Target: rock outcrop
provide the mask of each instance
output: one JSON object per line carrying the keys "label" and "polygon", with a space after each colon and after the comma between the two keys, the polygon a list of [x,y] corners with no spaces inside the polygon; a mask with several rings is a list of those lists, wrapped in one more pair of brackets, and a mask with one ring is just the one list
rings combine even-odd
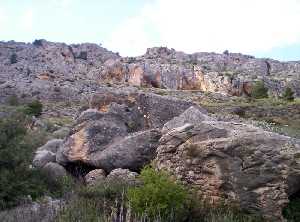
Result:
{"label": "rock outcrop", "polygon": [[185,90],[199,90],[211,92],[217,92],[228,95],[234,95],[238,96],[251,94],[253,83],[260,80],[264,82],[270,93],[276,96],[280,95],[287,86],[292,87],[298,97],[300,94],[299,88],[300,74],[300,62],[281,62],[270,59],[258,59],[252,56],[244,55],[237,53],[226,53],[222,54],[212,53],[201,53],[187,54],[163,47],[156,47],[148,49],[145,55],[137,57],[121,58],[112,61],[111,59],[101,74],[101,80],[108,81],[128,83],[139,86]]}
{"label": "rock outcrop", "polygon": [[194,103],[180,100],[174,98],[161,96],[149,93],[147,94],[139,92],[130,93],[125,91],[119,91],[112,92],[107,91],[93,96],[90,103],[91,109],[84,111],[79,117],[76,124],[60,148],[56,155],[56,161],[64,166],[70,163],[81,163],[96,168],[100,168],[109,173],[111,171],[117,168],[122,168],[137,171],[154,158],[159,139],[161,135],[160,129],[165,123],[181,113]]}
{"label": "rock outcrop", "polygon": [[4,101],[6,97],[15,94],[24,99],[34,97],[43,100],[60,101],[77,100],[94,92],[100,86],[94,81],[99,78],[99,74],[103,69],[104,62],[109,59],[116,59],[120,57],[117,54],[113,53],[98,45],[89,43],[68,45],[63,43],[55,43],[44,40],[36,40],[33,44],[16,42],[12,41],[8,42],[0,42],[0,102]]}
{"label": "rock outcrop", "polygon": [[270,59],[258,59],[251,56],[234,53],[219,54],[215,53],[200,53],[188,54],[163,47],[157,47],[148,49],[145,55],[136,57],[120,57],[117,53],[113,53],[98,45],[89,43],[68,45],[63,43],[54,43],[43,40],[37,40],[32,44],[13,42],[0,42],[0,102],[4,102],[7,97],[15,94],[24,99],[33,97],[43,100],[58,101],[79,100],[98,92],[99,86],[110,83],[119,84],[128,84],[136,86],[186,90],[198,90],[221,93],[227,95],[250,95],[254,81],[260,80],[264,81],[265,85],[269,90],[270,94],[280,95],[287,86],[291,87],[298,97],[300,93],[300,62],[281,62]]}
{"label": "rock outcrop", "polygon": [[[300,176],[300,141],[292,138],[265,131],[259,128],[241,123],[217,121],[206,116],[195,108],[190,108],[184,113],[164,126],[164,134],[160,140],[160,144],[157,150],[157,155],[155,162],[157,168],[166,170],[173,174],[179,179],[188,185],[194,187],[202,197],[215,202],[225,199],[239,204],[242,209],[252,212],[259,213],[272,221],[282,221],[282,209],[288,202],[290,196],[299,192]],[[198,116],[198,120],[194,118]]]}

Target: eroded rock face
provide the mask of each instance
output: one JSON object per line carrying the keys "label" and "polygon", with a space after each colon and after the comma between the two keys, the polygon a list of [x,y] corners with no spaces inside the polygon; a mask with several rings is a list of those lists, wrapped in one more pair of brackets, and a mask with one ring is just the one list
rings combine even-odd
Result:
{"label": "eroded rock face", "polygon": [[76,44],[69,45],[62,43],[55,43],[44,40],[38,40],[31,44],[9,41],[11,42],[0,42],[0,102],[4,102],[6,97],[15,94],[27,98],[37,98],[41,100],[60,101],[68,99],[77,100],[94,92],[99,86],[96,82],[103,67],[106,60],[120,58],[117,54],[111,52],[96,44]]}
{"label": "eroded rock face", "polygon": [[[91,109],[85,111],[79,116],[75,125],[59,150],[56,155],[56,161],[64,166],[70,163],[83,163],[91,167],[104,169],[107,173],[117,168],[122,168],[137,171],[154,158],[159,139],[161,135],[160,129],[165,123],[181,113],[194,103],[157,95],[149,93],[148,94],[137,92],[132,93],[124,92],[108,92],[106,91],[102,94],[96,94],[92,99],[90,103]],[[202,110],[199,106],[199,110]]]}
{"label": "eroded rock face", "polygon": [[110,62],[106,67],[101,74],[100,81],[114,81],[133,84],[138,86],[164,88],[184,90],[200,90],[210,92],[217,92],[222,94],[239,96],[244,95],[250,95],[252,90],[252,86],[255,81],[263,80],[270,93],[276,96],[280,95],[287,86],[292,87],[298,97],[300,93],[298,85],[300,77],[300,62],[281,62],[270,59],[258,59],[252,56],[244,55],[237,53],[227,53],[221,54],[200,52],[202,53],[187,54],[163,47],[155,47],[147,50],[146,54],[138,57],[122,58]]}
{"label": "eroded rock face", "polygon": [[[183,125],[173,125],[177,128],[169,129],[172,124],[166,123],[167,129],[160,140],[160,144],[157,150],[157,156],[155,160],[157,169],[165,169],[187,184],[194,187],[198,190],[199,194],[213,201],[219,201],[224,198],[231,201],[236,202],[240,205],[242,209],[262,214],[265,217],[273,221],[282,221],[282,209],[288,202],[289,196],[299,191],[300,177],[300,141],[273,133],[264,131],[258,128],[240,123],[215,121],[217,120],[203,118],[203,115],[196,108],[191,108],[175,119]],[[192,115],[196,116],[198,112],[199,117],[199,121],[193,120],[193,117],[190,122],[188,117]]]}
{"label": "eroded rock face", "polygon": [[260,59],[237,53],[227,53],[223,54],[211,53],[198,53],[188,54],[163,47],[150,48],[144,55],[136,57],[121,57],[117,54],[109,51],[99,45],[86,43],[85,44],[69,45],[62,43],[55,43],[44,40],[37,40],[33,44],[29,44],[11,41],[7,42],[0,42],[0,103],[4,102],[7,97],[15,94],[24,99],[36,98],[41,100],[50,101],[80,100],[97,92],[100,86],[106,83],[123,84],[128,84],[136,86],[163,88],[179,90],[200,90],[238,96],[251,94],[253,82],[260,80],[264,81],[271,94],[280,95],[287,86],[291,87],[298,97],[300,93],[300,62],[281,62],[270,59]]}

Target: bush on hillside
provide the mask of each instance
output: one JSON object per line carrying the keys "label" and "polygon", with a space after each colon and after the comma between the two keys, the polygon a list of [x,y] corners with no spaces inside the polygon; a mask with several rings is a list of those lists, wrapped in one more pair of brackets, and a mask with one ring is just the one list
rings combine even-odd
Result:
{"label": "bush on hillside", "polygon": [[290,222],[296,222],[300,221],[300,197],[299,197],[290,201],[290,202],[287,206],[283,211],[283,214],[286,219]]}
{"label": "bush on hillside", "polygon": [[[23,114],[15,113],[6,118],[0,119],[0,210],[16,206],[30,196],[33,200],[41,196],[46,194],[50,195],[55,194],[63,194],[64,192],[57,193],[63,188],[63,183],[53,184],[55,183],[48,184],[47,175],[40,171],[31,167],[32,156],[37,147],[42,145],[45,141],[40,138],[35,138],[38,136],[33,133],[29,133],[26,127],[29,122],[28,118]],[[37,135],[41,137],[41,134]]]}
{"label": "bush on hillside", "polygon": [[17,95],[14,94],[14,95],[9,96],[6,101],[10,106],[18,106],[19,104],[19,97],[18,99]]}
{"label": "bush on hillside", "polygon": [[14,64],[18,62],[17,59],[17,55],[18,54],[14,53],[10,56],[10,64]]}
{"label": "bush on hillside", "polygon": [[160,171],[156,171],[150,167],[146,167],[141,171],[140,178],[143,184],[142,186],[131,188],[129,188],[128,193],[128,198],[130,205],[135,213],[140,216],[147,215],[149,218],[154,219],[158,217],[162,218],[162,221],[181,221],[186,215],[186,205],[188,201],[188,194],[186,190],[183,186],[171,179],[171,178],[166,172]]}
{"label": "bush on hillside", "polygon": [[268,96],[268,89],[267,89],[262,81],[259,81],[254,84],[252,89],[251,96],[256,99],[267,98]]}
{"label": "bush on hillside", "polygon": [[31,102],[26,105],[24,110],[25,114],[33,116],[40,116],[42,112],[43,108],[43,105],[39,100],[35,100]]}
{"label": "bush on hillside", "polygon": [[285,100],[291,102],[289,101],[294,101],[294,94],[293,90],[289,87],[287,87],[284,92],[282,98]]}

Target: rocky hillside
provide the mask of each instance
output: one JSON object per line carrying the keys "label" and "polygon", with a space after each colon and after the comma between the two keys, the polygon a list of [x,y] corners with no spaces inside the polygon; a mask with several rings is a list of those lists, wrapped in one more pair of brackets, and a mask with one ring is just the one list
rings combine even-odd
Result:
{"label": "rocky hillside", "polygon": [[51,175],[58,176],[70,173],[77,177],[83,177],[87,185],[93,181],[102,181],[121,169],[126,169],[126,175],[132,172],[139,173],[143,166],[152,162],[153,166],[157,169],[167,171],[189,187],[195,189],[198,196],[213,202],[227,201],[238,204],[245,211],[260,215],[269,221],[283,221],[282,211],[292,198],[299,195],[300,174],[299,169],[300,140],[270,132],[265,131],[261,128],[232,119],[222,119],[208,115],[204,109],[192,102],[167,96],[162,96],[124,88],[123,90],[110,89],[94,95],[91,99],[89,109],[81,113],[67,136],[62,140],[52,140],[38,149],[33,161],[33,165],[44,170]]}
{"label": "rocky hillside", "polygon": [[[209,206],[226,205],[235,206],[244,213],[261,217],[266,221],[285,221],[285,209],[292,203],[297,205],[300,198],[300,118],[299,99],[285,100],[277,98],[289,87],[293,90],[296,96],[300,97],[300,62],[281,62],[269,59],[258,59],[251,56],[226,52],[222,54],[210,53],[187,54],[163,47],[148,49],[145,55],[137,57],[122,57],[96,44],[88,44],[69,45],[62,43],[52,43],[45,40],[37,40],[30,44],[11,42],[0,42],[0,123],[1,137],[8,140],[1,143],[0,161],[6,163],[8,158],[13,159],[21,154],[25,156],[26,161],[20,165],[19,176],[1,173],[0,179],[8,184],[18,179],[30,188],[48,178],[53,190],[53,181],[62,181],[66,178],[71,178],[83,187],[88,189],[103,183],[113,187],[115,182],[123,180],[131,186],[144,186],[140,179],[145,166],[151,164],[153,172],[167,172],[174,183],[185,186],[197,203],[205,202]],[[262,81],[270,94],[269,98],[257,99],[250,97],[256,81]],[[5,188],[10,186],[4,185],[2,191],[8,199],[13,197],[10,207],[18,206],[20,198],[28,197],[28,188],[14,196],[15,192]],[[75,187],[67,187],[69,192],[61,191],[74,197],[70,199],[62,195],[59,203],[79,198],[73,192],[77,192]],[[21,178],[24,172],[31,176],[33,171],[42,172],[40,179]],[[157,196],[168,195],[169,186]],[[0,199],[0,205],[6,206],[8,201]],[[123,206],[118,205],[116,212],[123,212]],[[39,196],[52,193],[48,192],[39,191]],[[148,205],[142,193],[142,204]],[[290,215],[297,215],[298,207]],[[6,155],[16,148],[15,154]],[[21,134],[24,140],[16,141]],[[79,209],[85,209],[79,201]],[[235,221],[254,221],[258,220],[231,220]],[[10,164],[6,172],[12,169]],[[192,213],[191,209],[181,204]],[[17,127],[23,123],[21,130]],[[85,196],[90,201],[90,195]],[[152,188],[158,189],[156,184]],[[160,204],[153,202],[155,206]]]}
{"label": "rocky hillside", "polygon": [[254,81],[263,80],[271,95],[279,96],[287,86],[291,87],[298,97],[300,93],[300,62],[281,62],[270,59],[258,59],[251,56],[226,52],[222,54],[210,53],[201,53],[187,54],[163,47],[148,49],[145,55],[134,57],[121,57],[117,54],[109,51],[99,45],[86,43],[69,45],[62,43],[54,43],[43,40],[37,40],[30,44],[14,42],[0,42],[0,87],[1,91],[0,98],[2,100],[9,95],[18,94],[25,98],[37,97],[41,99],[50,100],[80,99],[97,91],[99,84],[104,83],[108,84],[123,83],[137,86],[189,90],[200,90],[210,92],[217,92],[227,95],[250,95]]}

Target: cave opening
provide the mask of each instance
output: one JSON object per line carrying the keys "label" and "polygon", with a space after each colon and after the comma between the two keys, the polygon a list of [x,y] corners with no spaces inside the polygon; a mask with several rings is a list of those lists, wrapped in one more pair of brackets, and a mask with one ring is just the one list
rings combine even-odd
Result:
{"label": "cave opening", "polygon": [[81,179],[85,177],[89,172],[96,169],[95,167],[89,165],[78,161],[79,162],[69,163],[65,166],[65,168],[70,174],[76,178]]}

